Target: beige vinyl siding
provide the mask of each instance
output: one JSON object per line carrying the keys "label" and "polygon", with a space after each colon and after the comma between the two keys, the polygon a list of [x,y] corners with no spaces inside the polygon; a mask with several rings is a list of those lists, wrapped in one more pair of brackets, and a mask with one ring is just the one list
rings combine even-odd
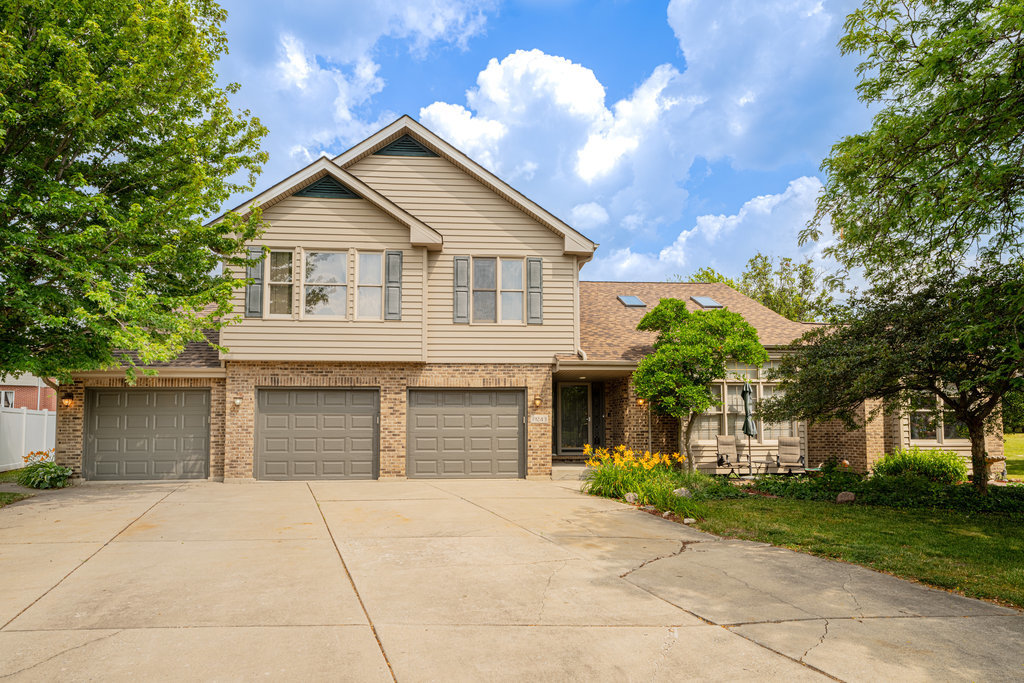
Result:
{"label": "beige vinyl siding", "polygon": [[[437,157],[392,157],[370,155],[347,169],[361,180],[440,233],[444,240],[443,251],[428,254],[428,358],[430,362],[550,362],[555,353],[573,353],[575,332],[574,296],[577,274],[574,256],[564,254],[564,239],[510,204],[444,159]],[[453,319],[453,259],[455,255],[513,257],[539,256],[543,258],[543,324],[454,324]]]}
{"label": "beige vinyl siding", "polygon": [[[421,361],[423,353],[423,249],[410,245],[408,229],[364,200],[289,197],[264,211],[263,217],[270,224],[258,243],[274,249],[293,250],[300,246],[304,251],[329,250],[403,250],[402,321],[354,320],[355,260],[349,259],[347,274],[349,319],[268,319],[242,318],[241,322],[222,331],[220,342],[231,350],[223,356],[227,360],[412,361]],[[301,310],[300,289],[296,280],[293,295],[293,311]],[[235,296],[235,311],[242,315],[244,294],[240,289]]]}

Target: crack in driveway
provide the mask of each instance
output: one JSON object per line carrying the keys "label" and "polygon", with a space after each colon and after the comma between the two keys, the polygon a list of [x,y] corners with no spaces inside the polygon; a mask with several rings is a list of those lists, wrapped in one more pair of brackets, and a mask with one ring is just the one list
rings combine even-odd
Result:
{"label": "crack in driveway", "polygon": [[661,560],[677,556],[684,552],[688,546],[699,541],[678,541],[680,545],[679,549],[671,553],[648,559],[642,562],[642,563],[620,575],[619,578],[624,579],[631,574],[639,570],[648,565]]}

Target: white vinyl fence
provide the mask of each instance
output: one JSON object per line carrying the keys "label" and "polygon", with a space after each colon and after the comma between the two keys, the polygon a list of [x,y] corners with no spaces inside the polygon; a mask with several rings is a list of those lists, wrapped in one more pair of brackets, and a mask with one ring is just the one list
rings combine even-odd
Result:
{"label": "white vinyl fence", "polygon": [[55,444],[56,424],[56,412],[41,410],[29,410],[25,408],[0,408],[0,472],[19,468],[24,465],[24,456],[31,451],[46,450],[53,448]]}

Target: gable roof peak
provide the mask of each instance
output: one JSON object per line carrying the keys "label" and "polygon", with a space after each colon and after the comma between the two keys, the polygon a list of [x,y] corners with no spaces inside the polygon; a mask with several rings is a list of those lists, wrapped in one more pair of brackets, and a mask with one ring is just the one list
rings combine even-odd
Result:
{"label": "gable roof peak", "polygon": [[531,200],[419,122],[406,114],[336,157],[332,161],[340,167],[346,168],[385,147],[407,136],[429,151],[443,158],[564,239],[564,252],[591,258],[597,244]]}

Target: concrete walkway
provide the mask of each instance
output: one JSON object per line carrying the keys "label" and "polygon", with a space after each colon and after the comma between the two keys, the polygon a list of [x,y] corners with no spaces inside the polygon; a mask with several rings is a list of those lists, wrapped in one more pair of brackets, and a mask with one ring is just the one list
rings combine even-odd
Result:
{"label": "concrete walkway", "polygon": [[1024,617],[1018,612],[923,587],[869,571],[759,544],[721,540],[611,501],[582,496],[573,480],[550,481],[346,482],[226,484],[89,484],[23,501],[0,510],[0,675],[17,680],[306,680],[411,681],[550,680],[555,681],[798,680],[1018,680],[1024,677]]}

